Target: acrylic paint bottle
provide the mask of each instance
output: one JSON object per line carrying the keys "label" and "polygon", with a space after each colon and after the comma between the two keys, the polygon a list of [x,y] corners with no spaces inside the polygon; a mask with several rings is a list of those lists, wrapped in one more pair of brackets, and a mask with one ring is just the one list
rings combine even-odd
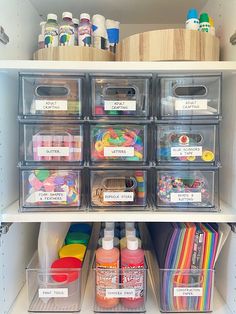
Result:
{"label": "acrylic paint bottle", "polygon": [[59,29],[59,40],[60,46],[74,46],[75,36],[75,29],[74,24],[72,20],[72,13],[68,12],[63,12],[62,17],[62,22]]}
{"label": "acrylic paint bottle", "polygon": [[144,251],[138,247],[139,243],[138,242],[138,238],[134,237],[127,237],[127,248],[121,249],[121,285],[123,289],[132,289],[133,293],[132,297],[124,298],[121,299],[122,304],[127,308],[133,309],[144,306],[144,293],[146,288],[146,284],[145,280],[146,276],[144,268]]}
{"label": "acrylic paint bottle", "polygon": [[205,32],[209,33],[210,32],[210,28],[209,17],[207,13],[202,13],[200,16],[200,20],[199,29],[201,32]]}
{"label": "acrylic paint bottle", "polygon": [[45,48],[50,47],[57,47],[58,45],[58,37],[59,29],[57,19],[57,15],[55,14],[48,14],[47,17],[47,21],[45,25],[44,34],[44,42]]}
{"label": "acrylic paint bottle", "polygon": [[85,46],[90,47],[91,45],[92,27],[91,23],[90,22],[90,15],[86,13],[82,13],[80,16],[80,22],[78,28],[78,45],[81,46]]}
{"label": "acrylic paint bottle", "polygon": [[[135,228],[126,228],[126,233],[125,237],[123,237],[120,241],[120,249],[127,248],[127,238],[131,236],[132,237],[136,237],[136,232]],[[141,241],[138,237],[138,247],[141,248]]]}
{"label": "acrylic paint bottle", "polygon": [[196,9],[192,8],[188,11],[187,18],[185,25],[186,29],[193,30],[199,30],[199,24],[198,13]]}
{"label": "acrylic paint bottle", "polygon": [[96,302],[99,307],[106,308],[112,308],[116,307],[119,302],[118,298],[107,295],[107,291],[111,289],[119,289],[119,249],[113,246],[113,237],[105,237],[102,241],[102,247],[97,249],[96,254]]}
{"label": "acrylic paint bottle", "polygon": [[77,18],[73,18],[72,21],[74,25],[75,31],[74,40],[75,38],[74,45],[77,46],[78,46],[78,32],[79,20]]}

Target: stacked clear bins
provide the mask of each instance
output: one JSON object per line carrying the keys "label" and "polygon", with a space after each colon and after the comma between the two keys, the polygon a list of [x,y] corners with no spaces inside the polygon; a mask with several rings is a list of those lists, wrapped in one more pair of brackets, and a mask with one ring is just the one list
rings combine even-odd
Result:
{"label": "stacked clear bins", "polygon": [[218,187],[218,168],[220,164],[219,153],[219,121],[221,113],[221,75],[208,76],[170,76],[160,77],[159,84],[160,82],[159,91],[160,97],[159,102],[158,119],[156,125],[156,160],[157,164],[156,175],[156,203],[157,209],[166,210],[219,211],[218,202],[219,198]]}
{"label": "stacked clear bins", "polygon": [[[105,251],[103,238],[98,241],[99,246],[96,252],[93,266],[94,284],[95,288],[94,307],[94,312],[99,313],[142,313],[146,312],[147,284],[148,270],[144,251],[145,247],[141,243],[139,230],[137,226],[134,228],[128,228],[129,232],[133,230],[137,237],[131,236],[126,239],[124,233],[122,239],[122,229],[115,229],[116,236],[113,240],[114,246],[110,251],[109,255]],[[106,236],[109,230],[107,227],[99,234]],[[131,241],[132,245],[134,245],[136,241],[136,247],[132,246],[132,251],[129,246]],[[109,237],[104,240],[109,242]],[[116,237],[121,237],[120,240]]]}
{"label": "stacked clear bins", "polygon": [[147,204],[147,184],[149,172],[149,166],[150,156],[147,148],[150,140],[150,94],[151,76],[141,76],[136,77],[119,75],[121,76],[91,76],[90,80],[92,96],[91,98],[90,127],[90,205],[93,210],[143,210]]}
{"label": "stacked clear bins", "polygon": [[82,76],[70,75],[20,74],[20,81],[19,117],[20,127],[20,189],[21,193],[20,202],[20,209],[23,211],[42,211],[61,210],[59,211],[77,210],[81,205],[81,178],[83,174],[83,163],[84,159],[83,146],[83,121],[81,120],[83,95],[82,91],[84,78]]}
{"label": "stacked clear bins", "polygon": [[[221,75],[210,76],[168,76],[160,78],[160,93],[158,119],[156,125],[156,160],[157,164],[156,171],[156,210],[181,211],[219,211],[218,169],[220,165],[219,152],[219,121],[221,113]],[[158,276],[152,272],[156,281],[159,276],[160,302],[160,309],[164,312],[207,312],[212,311],[212,301],[214,281],[214,264],[209,262],[209,264],[202,262],[199,249],[188,263],[163,263],[160,251],[158,261],[160,268]],[[203,241],[209,241],[209,233],[215,234],[213,226],[206,226],[210,229],[205,232],[205,226],[200,224],[184,223],[172,223],[168,228],[173,229],[173,238],[171,230],[168,237],[167,224],[163,223],[155,227],[162,228],[169,246],[165,261],[169,260],[170,249],[175,254],[188,251],[187,240],[193,241],[194,247],[198,249]],[[156,232],[153,228],[152,233],[155,249],[161,250],[161,243],[156,240]],[[186,246],[185,251],[180,248],[180,240],[181,236]],[[186,261],[186,256],[182,256],[182,261]],[[189,235],[194,230],[195,234]],[[176,269],[168,269],[172,267]]]}

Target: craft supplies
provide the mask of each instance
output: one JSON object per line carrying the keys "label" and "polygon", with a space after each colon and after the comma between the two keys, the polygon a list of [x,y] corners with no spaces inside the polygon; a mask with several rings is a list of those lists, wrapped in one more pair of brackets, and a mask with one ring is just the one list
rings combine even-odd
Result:
{"label": "craft supplies", "polygon": [[214,22],[213,18],[209,16],[210,31],[210,35],[211,33],[214,37],[215,35],[215,29]]}
{"label": "craft supplies", "polygon": [[24,142],[25,149],[24,150],[24,160],[29,161],[36,161],[40,162],[51,161],[67,161],[74,162],[72,161],[81,162],[83,159],[83,131],[82,126],[75,126],[75,124],[68,124],[63,126],[55,123],[53,126],[49,125],[34,123],[36,124],[26,124],[22,126],[23,130]]}
{"label": "craft supplies", "polygon": [[28,207],[34,208],[44,207],[48,208],[55,207],[79,207],[81,203],[80,180],[80,171],[76,170],[56,170],[37,169],[33,170],[22,170],[23,195],[22,206],[27,208]]}
{"label": "craft supplies", "polygon": [[86,246],[85,245],[76,243],[77,244],[71,244],[65,245],[59,250],[59,254],[58,252],[60,258],[67,257],[74,257],[78,259],[82,262],[83,261],[86,250]]}
{"label": "craft supplies", "polygon": [[92,37],[93,46],[94,48],[103,49],[107,49],[108,42],[107,41],[107,35],[105,23],[105,17],[99,14],[95,14],[97,15],[93,15],[92,20],[92,28],[93,32]]}
{"label": "craft supplies", "polygon": [[140,170],[107,170],[101,171],[91,171],[91,206],[107,207],[128,206],[142,207],[146,206],[147,202],[147,175],[146,171]]}
{"label": "craft supplies", "polygon": [[95,285],[96,297],[95,295],[97,305],[102,308],[110,309],[116,307],[120,300],[116,297],[108,296],[109,290],[120,288],[119,287],[119,249],[113,247],[113,237],[107,237],[102,239],[102,247],[96,250],[96,270],[95,268],[96,276],[96,281]]}
{"label": "craft supplies", "polygon": [[[137,233],[135,228],[126,228],[125,232],[125,236],[121,238],[120,243],[120,249],[122,250],[123,248],[127,248],[127,238],[130,237],[136,237],[136,233]],[[138,248],[141,248],[141,241],[137,236],[138,242]]]}
{"label": "craft supplies", "polygon": [[134,161],[138,162],[142,161],[146,161],[146,129],[144,125],[130,125],[105,125],[101,126],[97,125],[91,127],[91,159],[96,162],[109,160],[114,161]]}
{"label": "craft supplies", "polygon": [[92,115],[97,118],[102,117],[124,118],[127,117],[147,117],[149,113],[148,108],[149,101],[149,97],[150,77],[128,77],[126,78],[117,76],[107,77],[98,76],[94,76],[91,81],[92,101]]}
{"label": "craft supplies", "polygon": [[62,17],[62,22],[59,28],[59,40],[60,46],[74,46],[75,38],[75,29],[74,24],[72,20],[72,13],[68,12],[63,12]]}
{"label": "craft supplies", "polygon": [[158,162],[168,162],[189,163],[187,162],[196,163],[213,163],[215,160],[215,150],[217,135],[218,130],[216,125],[209,125],[189,124],[186,123],[185,125],[181,124],[177,124],[173,125],[168,124],[162,125],[164,124],[157,125],[157,158]]}
{"label": "craft supplies", "polygon": [[82,262],[78,258],[70,257],[65,257],[55,260],[51,266],[52,278],[54,285],[59,284],[63,284],[65,288],[61,290],[61,294],[60,298],[53,298],[56,307],[63,308],[70,306],[76,305],[78,302],[78,298],[81,287],[80,286],[80,275],[82,267]]}
{"label": "craft supplies", "polygon": [[120,242],[118,237],[115,237],[115,232],[113,228],[105,228],[102,232],[102,236],[98,241],[98,247],[102,247],[102,244],[103,238],[112,237],[113,239],[113,246],[119,248]]}
{"label": "craft supplies", "polygon": [[78,28],[78,45],[84,47],[90,47],[91,45],[92,27],[91,23],[90,22],[90,15],[86,13],[82,13],[80,16],[80,22]]}
{"label": "craft supplies", "polygon": [[80,232],[85,233],[89,235],[91,234],[91,229],[92,231],[91,225],[87,223],[72,223],[69,230],[69,233],[76,232]]}
{"label": "craft supplies", "polygon": [[128,289],[132,288],[134,294],[130,297],[121,299],[122,304],[127,308],[133,309],[138,308],[143,306],[144,302],[145,278],[144,263],[145,265],[144,258],[144,251],[139,248],[139,243],[137,238],[131,236],[127,238],[127,248],[123,248],[121,251],[121,285],[122,289]]}
{"label": "craft supplies", "polygon": [[200,20],[199,29],[201,32],[205,32],[209,33],[210,31],[210,27],[209,18],[208,14],[204,12],[204,14],[203,12],[200,16],[199,22]]}
{"label": "craft supplies", "polygon": [[160,100],[161,106],[158,115],[161,119],[170,119],[173,117],[181,119],[186,118],[192,119],[193,115],[196,119],[197,116],[205,119],[210,117],[213,119],[218,119],[221,113],[221,76],[214,75],[202,76],[190,75],[192,76],[164,76],[160,78]]}
{"label": "craft supplies", "polygon": [[82,244],[86,246],[87,246],[90,238],[90,235],[86,233],[78,232],[68,232],[67,237],[66,235],[65,243],[66,245],[71,244]]}
{"label": "craft supplies", "polygon": [[106,21],[106,26],[108,38],[109,48],[108,48],[111,52],[116,53],[116,47],[119,42],[119,32],[120,22],[108,19]]}
{"label": "craft supplies", "polygon": [[186,24],[185,22],[186,29],[195,30],[199,30],[199,24],[198,13],[196,9],[192,8],[188,11],[187,17]]}
{"label": "craft supplies", "polygon": [[167,207],[172,208],[180,207],[181,209],[190,207],[193,209],[208,208],[213,210],[217,210],[217,201],[214,194],[217,190],[217,172],[213,170],[192,170],[183,168],[182,170],[172,170],[164,171],[157,170],[157,207]]}
{"label": "craft supplies", "polygon": [[57,47],[58,45],[58,39],[59,29],[57,19],[57,15],[55,14],[48,14],[47,17],[47,21],[45,26],[44,35],[44,40],[45,48],[53,47]]}

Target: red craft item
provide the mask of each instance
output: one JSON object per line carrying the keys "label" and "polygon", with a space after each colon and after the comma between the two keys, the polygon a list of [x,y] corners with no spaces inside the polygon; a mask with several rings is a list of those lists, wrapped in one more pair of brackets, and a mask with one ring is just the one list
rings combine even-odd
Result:
{"label": "red craft item", "polygon": [[82,262],[78,259],[73,257],[64,257],[53,262],[52,266],[51,264],[52,277],[55,282],[64,282],[69,283],[74,281],[78,279],[80,275],[80,271],[82,266]]}

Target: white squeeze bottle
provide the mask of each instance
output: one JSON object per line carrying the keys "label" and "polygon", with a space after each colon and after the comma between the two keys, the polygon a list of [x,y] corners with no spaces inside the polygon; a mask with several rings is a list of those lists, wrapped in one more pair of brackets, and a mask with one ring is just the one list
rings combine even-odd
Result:
{"label": "white squeeze bottle", "polygon": [[58,37],[59,29],[57,19],[57,15],[55,14],[48,14],[47,17],[47,21],[45,25],[44,34],[44,42],[45,48],[52,47],[57,47],[58,45]]}
{"label": "white squeeze bottle", "polygon": [[[113,245],[114,247],[118,247],[119,249],[119,243],[120,245],[119,239],[116,237],[114,237],[114,229],[112,228],[105,228],[104,231],[104,235],[105,239],[107,237],[112,237],[113,239]],[[98,241],[98,246],[101,247],[102,245],[102,239],[104,238],[100,238]]]}
{"label": "white squeeze bottle", "polygon": [[75,36],[75,29],[74,24],[72,20],[72,13],[68,12],[63,12],[62,17],[62,22],[59,29],[59,40],[60,46],[74,46]]}
{"label": "white squeeze bottle", "polygon": [[79,46],[85,46],[90,47],[91,45],[92,26],[90,22],[90,15],[86,13],[82,13],[80,16],[80,22],[78,28],[78,42]]}
{"label": "white squeeze bottle", "polygon": [[[125,237],[123,237],[120,241],[120,249],[126,248],[127,246],[127,241],[128,237],[136,237],[136,232],[135,228],[126,228],[125,233]],[[138,247],[141,248],[141,240],[138,238],[137,237],[138,241]]]}

